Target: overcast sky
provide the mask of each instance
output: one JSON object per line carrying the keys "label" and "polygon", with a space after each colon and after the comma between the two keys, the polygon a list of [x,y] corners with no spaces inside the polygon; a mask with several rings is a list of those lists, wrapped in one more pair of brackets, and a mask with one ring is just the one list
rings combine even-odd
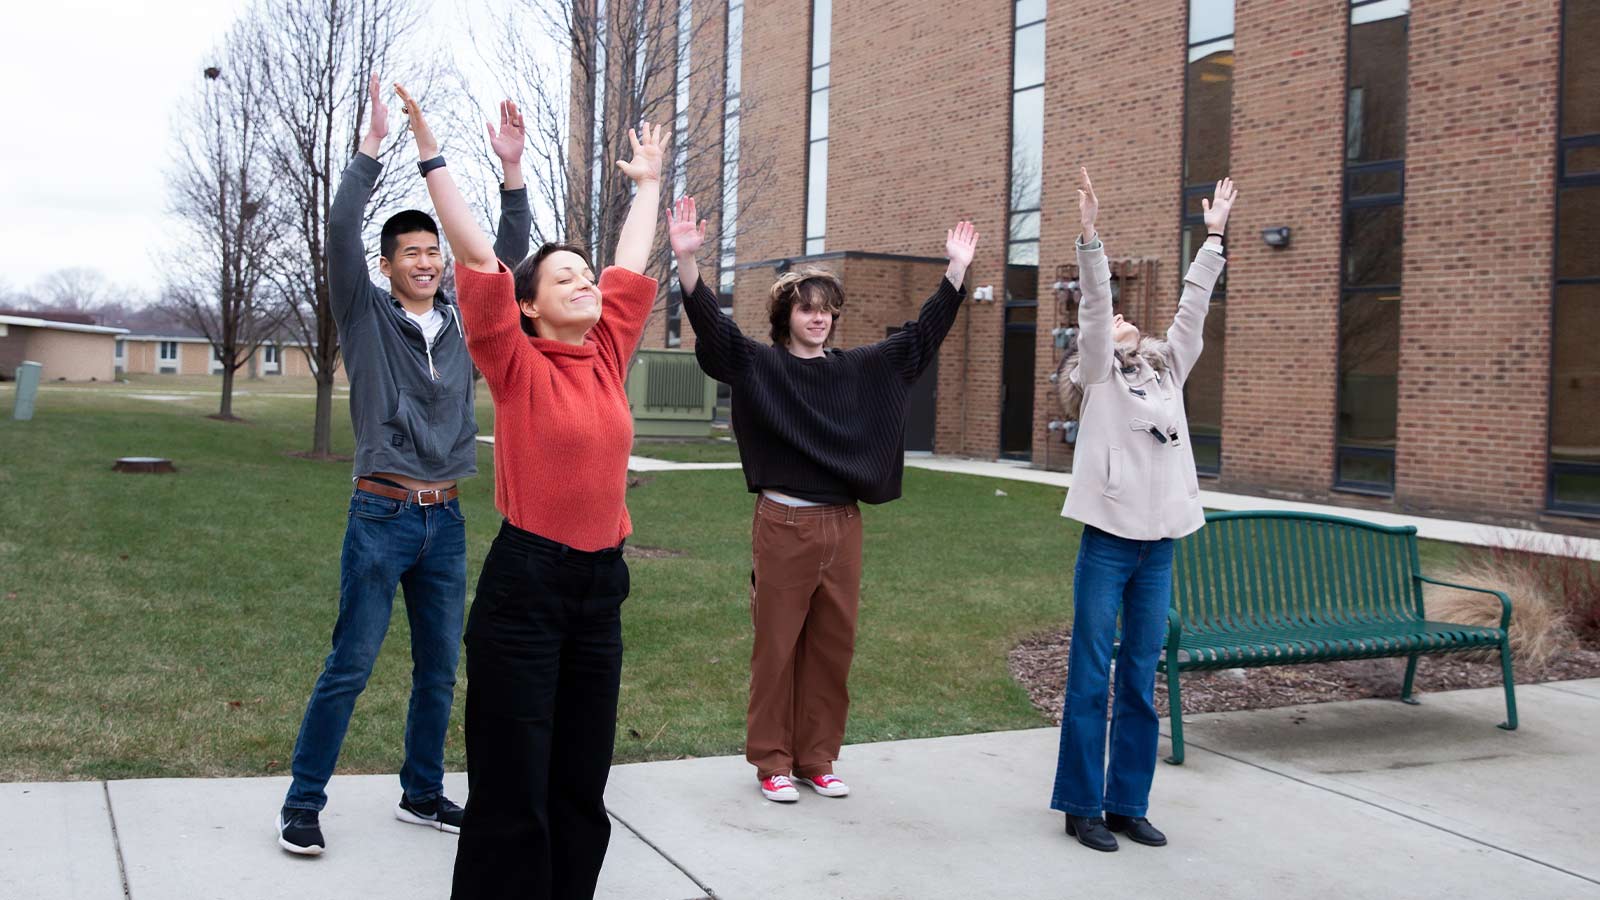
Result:
{"label": "overcast sky", "polygon": [[[101,269],[110,281],[154,294],[161,282],[152,257],[168,231],[164,171],[170,160],[172,118],[180,99],[198,87],[212,50],[246,0],[121,0],[26,0],[8,6],[5,16],[7,47],[0,55],[0,80],[8,100],[0,152],[0,248],[4,248],[0,287],[25,290],[44,274],[61,267],[86,266]],[[461,7],[450,0],[439,0],[429,14],[440,22],[441,35],[465,45],[451,21]],[[475,59],[463,51],[457,59],[471,72]]]}

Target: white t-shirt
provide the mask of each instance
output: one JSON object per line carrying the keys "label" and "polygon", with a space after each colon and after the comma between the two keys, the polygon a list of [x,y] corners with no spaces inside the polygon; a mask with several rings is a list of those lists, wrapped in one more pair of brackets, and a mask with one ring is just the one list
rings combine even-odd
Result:
{"label": "white t-shirt", "polygon": [[426,346],[430,349],[436,337],[445,324],[445,318],[435,306],[422,315],[418,315],[406,310],[405,315],[418,325],[424,335]]}

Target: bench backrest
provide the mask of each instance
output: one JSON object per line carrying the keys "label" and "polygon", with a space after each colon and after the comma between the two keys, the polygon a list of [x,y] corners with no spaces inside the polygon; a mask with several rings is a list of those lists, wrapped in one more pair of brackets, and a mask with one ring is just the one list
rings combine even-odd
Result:
{"label": "bench backrest", "polygon": [[1415,527],[1385,527],[1348,518],[1284,511],[1208,512],[1206,527],[1178,542],[1174,568],[1173,608],[1189,631],[1248,629],[1254,625],[1337,623],[1354,619],[1416,620],[1423,617],[1420,586],[1413,577],[1419,570]]}

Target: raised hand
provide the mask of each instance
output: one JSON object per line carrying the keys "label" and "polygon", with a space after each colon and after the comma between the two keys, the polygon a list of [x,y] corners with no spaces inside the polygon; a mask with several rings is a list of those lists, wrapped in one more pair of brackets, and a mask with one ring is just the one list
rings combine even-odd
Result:
{"label": "raised hand", "polygon": [[664,152],[671,133],[664,133],[664,126],[642,123],[639,130],[629,129],[629,136],[633,157],[629,160],[617,160],[617,166],[638,185],[647,182],[659,182],[664,159]]}
{"label": "raised hand", "polygon": [[402,85],[396,83],[393,88],[404,104],[403,111],[408,117],[409,126],[416,140],[419,161],[426,161],[439,155],[439,144],[422,115],[420,104],[413,99]]}
{"label": "raised hand", "polygon": [[708,224],[706,220],[697,220],[697,212],[695,200],[691,197],[685,196],[677,201],[668,211],[669,239],[674,255],[681,259],[687,257],[692,259],[703,245],[706,236]]}
{"label": "raised hand", "polygon": [[945,251],[950,262],[964,270],[972,264],[979,235],[970,221],[961,221],[953,229],[947,230],[947,237]]}
{"label": "raised hand", "polygon": [[1087,243],[1095,239],[1097,235],[1095,224],[1098,212],[1098,200],[1085,166],[1080,168],[1080,185],[1077,191],[1079,203],[1082,240]]}
{"label": "raised hand", "polygon": [[370,112],[368,129],[361,142],[360,151],[375,159],[381,149],[382,142],[388,135],[388,109],[381,98],[381,91],[379,77],[374,73],[369,80],[369,100]]}
{"label": "raised hand", "polygon": [[505,166],[514,166],[519,164],[525,145],[525,133],[522,116],[515,103],[508,99],[499,103],[500,127],[497,133],[494,123],[487,123],[490,144],[495,154]]}
{"label": "raised hand", "polygon": [[1210,232],[1224,233],[1227,221],[1231,213],[1231,208],[1237,197],[1238,192],[1230,178],[1226,177],[1216,183],[1214,198],[1209,200],[1202,198],[1203,219]]}
{"label": "raised hand", "polygon": [[960,221],[954,228],[947,230],[946,251],[949,262],[945,276],[955,288],[961,288],[967,270],[973,259],[979,235],[973,226],[969,221]]}

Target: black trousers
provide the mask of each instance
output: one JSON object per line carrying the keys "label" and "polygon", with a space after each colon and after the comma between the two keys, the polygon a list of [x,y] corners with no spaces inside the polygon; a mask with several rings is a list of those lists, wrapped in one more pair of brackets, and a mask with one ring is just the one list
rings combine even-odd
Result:
{"label": "black trousers", "polygon": [[453,900],[592,898],[607,848],[611,825],[602,799],[613,754],[622,656],[620,608],[629,591],[629,575],[620,547],[596,552],[579,551],[505,523],[485,560],[466,628],[467,684],[465,723],[469,790],[454,868]]}

